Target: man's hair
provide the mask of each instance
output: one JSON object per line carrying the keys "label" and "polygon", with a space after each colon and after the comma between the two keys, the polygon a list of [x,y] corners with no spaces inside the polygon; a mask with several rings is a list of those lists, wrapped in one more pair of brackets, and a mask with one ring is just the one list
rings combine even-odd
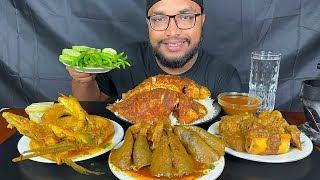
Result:
{"label": "man's hair", "polygon": [[[160,1],[161,0],[146,0],[146,14],[148,14],[149,9],[156,3]],[[203,8],[204,10],[203,5],[203,0],[191,0],[198,4],[201,8],[201,13],[203,13]]]}

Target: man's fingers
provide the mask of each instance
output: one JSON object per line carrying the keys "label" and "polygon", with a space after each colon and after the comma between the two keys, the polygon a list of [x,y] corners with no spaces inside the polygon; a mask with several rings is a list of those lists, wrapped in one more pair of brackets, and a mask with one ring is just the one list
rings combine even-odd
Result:
{"label": "man's fingers", "polygon": [[66,67],[66,68],[68,71],[70,75],[73,79],[74,80],[77,82],[82,83],[87,83],[91,81],[95,80],[96,76],[96,74],[85,73],[79,72],[75,70],[74,69],[67,66]]}
{"label": "man's fingers", "polygon": [[74,69],[67,66],[66,67],[66,68],[68,71],[71,77],[76,78],[83,78],[88,77],[93,75],[89,73],[85,73],[79,72],[75,70]]}

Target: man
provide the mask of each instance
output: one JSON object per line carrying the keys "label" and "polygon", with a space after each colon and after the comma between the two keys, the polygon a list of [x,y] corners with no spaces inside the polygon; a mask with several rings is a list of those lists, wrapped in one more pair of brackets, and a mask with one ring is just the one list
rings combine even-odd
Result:
{"label": "man", "polygon": [[129,56],[128,60],[131,66],[124,69],[116,69],[104,74],[91,74],[79,73],[67,67],[69,72],[72,77],[72,93],[78,100],[87,101],[106,101],[113,97],[113,100],[117,99],[121,99],[121,94],[133,88],[149,77],[159,74],[166,74],[177,75],[191,79],[201,85],[208,87],[212,94],[212,98],[216,98],[217,95],[222,92],[241,91],[241,83],[239,75],[236,69],[232,66],[219,61],[201,49],[202,30],[205,19],[205,14],[203,14],[203,0],[147,0],[146,7],[146,12],[147,16],[146,21],[148,25],[149,35],[149,43],[133,43],[120,50],[124,52]]}

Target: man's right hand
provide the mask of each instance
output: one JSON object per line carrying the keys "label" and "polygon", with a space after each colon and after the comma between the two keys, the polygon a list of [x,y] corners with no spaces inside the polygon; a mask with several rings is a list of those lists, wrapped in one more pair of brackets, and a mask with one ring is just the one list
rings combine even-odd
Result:
{"label": "man's right hand", "polygon": [[83,84],[88,83],[94,80],[95,80],[96,76],[96,74],[82,73],[75,70],[74,69],[67,66],[66,67],[66,68],[70,75],[73,79],[75,81],[78,83],[79,83]]}
{"label": "man's right hand", "polygon": [[72,95],[80,101],[107,101],[110,97],[101,92],[96,81],[95,82],[96,74],[82,73],[75,70],[67,66],[66,68],[72,78]]}

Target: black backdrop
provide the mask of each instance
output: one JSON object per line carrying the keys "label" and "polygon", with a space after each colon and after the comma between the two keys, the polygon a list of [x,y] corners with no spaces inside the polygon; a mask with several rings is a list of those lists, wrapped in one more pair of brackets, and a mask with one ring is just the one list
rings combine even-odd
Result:
{"label": "black backdrop", "polygon": [[[145,4],[143,0],[26,0],[0,0],[0,107],[24,107],[33,102],[46,101],[56,101],[59,92],[67,95],[71,94],[70,78],[63,64],[58,61],[58,57],[63,48],[68,48],[74,45],[86,45],[99,48],[108,47],[116,48],[128,42],[143,40],[147,40],[147,29],[144,12]],[[250,59],[250,52],[256,50],[265,50],[278,51],[282,53],[279,82],[276,100],[276,108],[283,111],[301,111],[301,105],[298,95],[302,80],[320,77],[320,71],[315,68],[320,59],[320,0],[204,0],[205,6],[206,20],[204,30],[204,47],[218,58],[234,65],[240,73],[244,91],[248,90]]]}

